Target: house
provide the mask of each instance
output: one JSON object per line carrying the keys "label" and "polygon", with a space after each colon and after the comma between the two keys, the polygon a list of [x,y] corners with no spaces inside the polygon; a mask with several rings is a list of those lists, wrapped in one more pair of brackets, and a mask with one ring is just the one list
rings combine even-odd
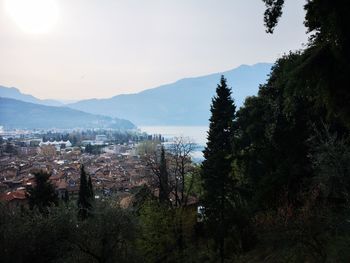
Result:
{"label": "house", "polygon": [[14,180],[8,180],[1,182],[6,185],[11,189],[18,188],[16,187],[21,187],[22,185],[22,181]]}
{"label": "house", "polygon": [[7,207],[11,209],[14,208],[24,207],[28,207],[28,201],[25,190],[21,189],[22,190],[11,191],[13,192],[8,192],[4,194],[0,195],[0,202],[4,202]]}
{"label": "house", "polygon": [[67,184],[64,180],[60,180],[60,181],[56,183],[56,190],[58,197],[58,198],[63,199],[64,199],[66,195],[68,192],[67,188]]}

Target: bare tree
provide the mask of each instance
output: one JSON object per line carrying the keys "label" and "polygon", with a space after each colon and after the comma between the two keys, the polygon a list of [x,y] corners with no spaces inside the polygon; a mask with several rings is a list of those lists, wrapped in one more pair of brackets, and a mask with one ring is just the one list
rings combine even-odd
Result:
{"label": "bare tree", "polygon": [[142,158],[146,165],[151,171],[153,175],[150,179],[149,182],[152,189],[158,189],[159,193],[159,201],[165,203],[169,203],[169,185],[168,180],[167,159],[165,156],[165,151],[163,147],[159,141],[148,141],[139,146],[139,153],[142,157]]}
{"label": "bare tree", "polygon": [[[180,259],[184,257],[183,253],[185,244],[184,235],[184,225],[186,221],[186,209],[194,180],[196,167],[192,162],[191,155],[195,149],[196,144],[188,138],[182,137],[175,137],[172,142],[166,145],[163,145],[159,142],[157,146],[153,148],[153,150],[144,155],[144,160],[153,173],[153,178],[154,186],[159,189],[159,201],[168,205],[174,217],[173,220],[173,229],[176,236],[176,243],[179,250],[179,255]],[[164,193],[166,193],[167,200],[164,203]]]}
{"label": "bare tree", "polygon": [[[163,189],[166,191],[170,206],[177,207],[187,206],[188,198],[193,182],[190,178],[186,180],[186,177],[191,177],[194,167],[191,156],[197,145],[188,137],[175,137],[172,142],[166,145],[165,150],[159,141],[149,143],[140,147],[140,153],[144,161],[151,171],[154,176],[150,180],[151,187],[159,189],[159,195]],[[184,185],[187,181],[188,185]],[[165,181],[167,185],[163,185]],[[168,178],[164,178],[165,175]]]}
{"label": "bare tree", "polygon": [[195,149],[196,145],[190,138],[186,137],[175,137],[169,148],[170,158],[170,164],[169,166],[171,178],[170,182],[174,183],[171,187],[173,194],[175,198],[175,207],[187,206],[188,194],[185,193],[185,182],[186,176],[192,172],[194,167],[192,162],[191,155]]}

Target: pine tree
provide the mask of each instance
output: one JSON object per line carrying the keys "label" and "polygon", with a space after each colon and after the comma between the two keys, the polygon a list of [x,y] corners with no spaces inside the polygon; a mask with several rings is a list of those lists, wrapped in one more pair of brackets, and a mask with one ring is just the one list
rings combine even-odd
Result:
{"label": "pine tree", "polygon": [[230,224],[229,215],[232,209],[229,199],[231,188],[233,184],[231,172],[232,141],[233,131],[233,121],[235,114],[235,106],[231,96],[231,92],[226,83],[226,79],[222,75],[220,83],[217,87],[216,92],[216,96],[212,99],[210,125],[207,139],[208,139],[206,147],[203,153],[205,159],[202,164],[202,172],[201,174],[203,182],[204,194],[203,203],[205,208],[206,222],[213,236],[220,253],[221,262],[223,262],[225,255],[224,251],[225,243],[225,237]]}
{"label": "pine tree", "polygon": [[160,202],[168,202],[169,200],[168,179],[168,175],[166,162],[165,153],[164,147],[162,145],[161,151],[161,155],[159,173],[159,198]]}
{"label": "pine tree", "polygon": [[79,191],[78,204],[78,217],[83,220],[87,218],[92,207],[91,193],[89,189],[88,182],[86,174],[84,167],[84,165],[81,165],[80,185]]}

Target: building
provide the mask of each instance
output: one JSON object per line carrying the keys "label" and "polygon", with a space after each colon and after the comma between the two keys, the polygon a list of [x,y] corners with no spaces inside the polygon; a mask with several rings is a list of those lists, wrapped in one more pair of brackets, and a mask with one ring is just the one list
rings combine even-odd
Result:
{"label": "building", "polygon": [[97,144],[104,144],[107,140],[107,136],[105,135],[96,135],[95,140]]}
{"label": "building", "polygon": [[10,192],[5,193],[0,196],[0,202],[4,202],[7,207],[11,209],[12,208],[24,207],[28,207],[28,200],[26,196],[26,192],[25,191],[21,189],[22,190],[18,190]]}
{"label": "building", "polygon": [[49,142],[51,141],[44,142],[40,142],[39,145],[40,147],[48,145],[52,145],[56,147],[56,148],[59,147],[61,148],[63,145],[66,149],[68,147],[72,147],[72,145],[70,141],[69,140],[65,141],[61,140],[62,141],[57,141]]}

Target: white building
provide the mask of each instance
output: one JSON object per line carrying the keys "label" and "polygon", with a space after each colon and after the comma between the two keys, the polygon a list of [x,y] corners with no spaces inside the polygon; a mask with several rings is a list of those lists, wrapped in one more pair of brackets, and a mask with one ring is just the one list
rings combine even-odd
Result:
{"label": "white building", "polygon": [[107,141],[107,136],[105,135],[96,135],[95,140],[97,143],[100,142],[103,144],[104,143]]}
{"label": "white building", "polygon": [[62,141],[57,141],[49,142],[51,141],[44,142],[40,142],[39,146],[52,145],[56,147],[56,148],[62,146],[60,145],[65,145],[65,147],[72,147],[72,145],[70,141],[69,140],[65,141],[61,140]]}

